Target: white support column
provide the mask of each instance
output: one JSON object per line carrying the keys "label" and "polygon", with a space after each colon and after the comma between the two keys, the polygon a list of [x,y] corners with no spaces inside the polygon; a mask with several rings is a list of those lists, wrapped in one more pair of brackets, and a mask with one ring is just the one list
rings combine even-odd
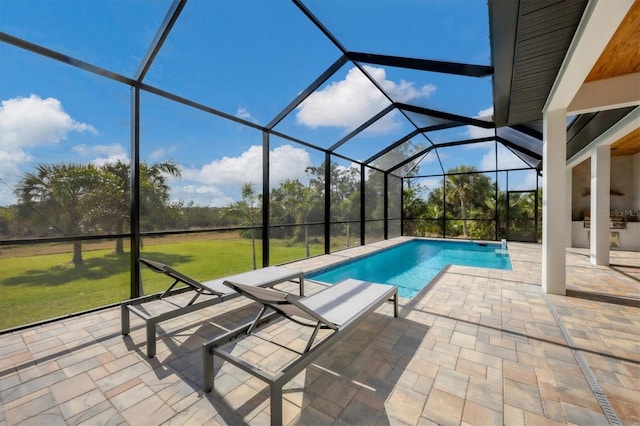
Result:
{"label": "white support column", "polygon": [[542,286],[546,293],[562,295],[566,295],[566,241],[565,236],[567,231],[566,210],[566,109],[544,111],[543,134],[543,222],[542,245]]}
{"label": "white support column", "polygon": [[572,247],[572,200],[573,196],[572,177],[572,167],[566,167],[566,180],[565,184],[566,190],[566,208],[565,214],[566,220],[566,228],[567,230],[565,242],[566,247],[568,248]]}
{"label": "white support column", "polygon": [[590,234],[590,260],[593,265],[609,265],[610,238],[609,233],[610,185],[610,171],[611,163],[610,146],[606,145],[600,145],[592,150],[591,165],[591,194],[590,209],[591,213]]}
{"label": "white support column", "polygon": [[[543,220],[542,285],[546,293],[566,295],[566,235],[567,231],[566,206],[567,189],[566,184],[566,117],[568,109],[620,24],[637,0],[617,0],[614,8],[608,0],[591,0],[587,4],[581,20],[543,109],[544,126],[543,147]],[[601,85],[592,85],[589,93],[583,92],[585,102],[574,105],[575,109],[604,110],[609,106],[593,102],[594,87],[601,90]],[[617,105],[630,101],[617,95],[605,101]],[[591,211],[592,225],[595,213],[604,213],[602,204],[598,203],[596,211]],[[599,180],[602,174],[598,172]]]}

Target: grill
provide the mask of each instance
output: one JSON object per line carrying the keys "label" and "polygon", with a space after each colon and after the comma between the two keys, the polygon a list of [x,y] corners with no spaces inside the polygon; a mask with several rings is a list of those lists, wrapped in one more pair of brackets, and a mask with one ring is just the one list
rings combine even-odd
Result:
{"label": "grill", "polygon": [[[609,229],[625,229],[627,228],[626,223],[626,218],[623,216],[611,216],[609,220]],[[590,217],[585,217],[584,222],[584,228],[590,228]]]}

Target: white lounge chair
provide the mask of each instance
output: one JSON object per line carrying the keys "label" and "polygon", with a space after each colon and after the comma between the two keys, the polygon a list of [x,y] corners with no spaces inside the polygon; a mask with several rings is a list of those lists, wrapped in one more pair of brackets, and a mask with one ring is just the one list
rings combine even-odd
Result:
{"label": "white lounge chair", "polygon": [[[328,349],[339,339],[352,329],[363,319],[386,301],[392,301],[394,305],[394,316],[398,317],[398,303],[397,288],[393,286],[350,279],[328,287],[317,293],[308,297],[302,297],[274,289],[257,288],[235,279],[227,279],[224,283],[237,292],[263,305],[262,309],[254,321],[203,344],[204,386],[205,393],[214,389],[214,354],[269,384],[270,388],[271,424],[278,425],[282,423],[282,387]],[[300,324],[307,325],[314,328],[304,351],[293,361],[276,374],[271,374],[241,358],[227,352],[221,347],[227,343],[252,333],[263,324],[281,316]],[[320,328],[332,329],[333,332],[314,345],[315,339]]]}
{"label": "white lounge chair", "polygon": [[[164,321],[238,297],[239,293],[224,284],[226,279],[240,280],[250,286],[261,287],[270,287],[288,281],[299,280],[300,294],[304,296],[304,276],[303,272],[276,266],[268,267],[227,277],[201,282],[194,279],[162,263],[146,259],[140,258],[139,262],[155,272],[165,274],[174,281],[164,292],[127,300],[121,303],[121,335],[128,335],[130,331],[130,312],[143,319],[146,324],[147,355],[150,359],[156,355],[156,325]],[[170,297],[189,291],[195,292],[194,296],[185,304],[180,305],[173,301]],[[152,308],[151,304],[161,303],[165,305],[160,313]],[[184,287],[175,288],[179,284],[183,283]]]}

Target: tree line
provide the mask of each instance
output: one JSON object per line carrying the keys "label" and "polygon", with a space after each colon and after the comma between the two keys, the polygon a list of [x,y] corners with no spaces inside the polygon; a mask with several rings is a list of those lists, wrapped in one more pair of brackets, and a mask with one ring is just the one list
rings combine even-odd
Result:
{"label": "tree line", "polygon": [[[16,205],[0,208],[0,239],[63,237],[118,234],[128,234],[131,223],[131,169],[129,163],[119,161],[103,165],[64,163],[38,165],[33,172],[25,173],[20,179],[14,190],[17,200]],[[255,241],[260,235],[256,228],[262,224],[262,195],[251,182],[245,183],[241,190],[242,199],[223,207],[196,206],[192,201],[171,201],[168,179],[181,177],[181,171],[178,165],[172,162],[149,164],[143,162],[140,166],[140,227],[144,231],[246,227],[240,235],[252,239],[255,254]],[[308,184],[304,184],[300,179],[287,179],[270,191],[270,222],[273,226],[270,236],[304,243],[308,250],[309,242],[321,232],[309,224],[324,222],[325,163],[315,167],[308,167],[306,171]],[[357,220],[359,216],[360,173],[357,169],[340,167],[331,163],[332,221]],[[75,265],[82,264],[82,240],[75,240],[72,261]],[[116,238],[114,252],[119,255],[124,252],[123,238]]]}
{"label": "tree line", "polygon": [[[100,166],[74,163],[42,164],[22,176],[14,190],[18,201],[14,206],[0,208],[0,239],[127,234],[131,224],[131,164],[120,161]],[[411,178],[406,179],[402,196],[404,225],[403,234],[418,236],[447,236],[494,240],[497,226],[499,238],[507,234],[505,219],[509,208],[512,231],[519,232],[531,227],[531,220],[536,215],[532,193],[510,193],[508,204],[506,191],[496,191],[496,183],[473,167],[462,166],[447,170],[441,185],[431,188],[413,184]],[[140,197],[139,201],[140,223],[142,231],[176,230],[242,227],[241,236],[252,239],[254,266],[256,261],[255,246],[261,235],[258,229],[262,224],[262,195],[251,181],[241,187],[241,199],[223,207],[196,206],[192,201],[171,201],[168,179],[181,177],[180,167],[172,161],[150,164],[143,162],[140,166]],[[309,243],[324,237],[324,227],[311,225],[324,223],[326,171],[325,163],[306,169],[306,184],[297,178],[285,180],[270,190],[270,238],[290,239],[294,243],[303,243],[309,256]],[[329,169],[331,202],[329,215],[333,230],[338,228],[349,244],[351,222],[359,221],[361,209],[361,174],[359,168],[343,167],[331,162]],[[365,189],[365,219],[384,219],[384,173],[368,168]],[[75,240],[72,262],[77,265],[82,264],[82,240]],[[119,255],[124,252],[123,238],[116,238],[114,252]]]}
{"label": "tree line", "polygon": [[[100,166],[74,163],[42,164],[36,166],[35,171],[24,174],[20,179],[14,191],[18,200],[17,204],[8,208],[3,208],[3,225],[0,230],[6,237],[27,238],[94,235],[109,233],[118,234],[126,233],[130,226],[131,194],[130,164],[120,161]],[[141,210],[153,216],[163,218],[169,207],[169,187],[166,180],[170,176],[180,177],[180,168],[174,162],[164,162],[151,165],[143,162],[140,166],[140,200]],[[82,264],[82,240],[76,240],[74,246],[72,262],[77,265]],[[115,252],[119,254],[124,252],[123,238],[117,238],[115,244]]]}
{"label": "tree line", "polygon": [[475,167],[463,165],[448,170],[442,179],[442,183],[434,188],[428,188],[413,184],[409,179],[403,193],[404,201],[404,209],[403,216],[405,220],[404,234],[420,236],[441,236],[491,240],[504,238],[508,236],[525,239],[534,238],[534,223],[536,215],[540,216],[540,206],[536,209],[536,198],[540,199],[540,191],[508,191],[497,188],[497,183],[485,174],[478,172]]}

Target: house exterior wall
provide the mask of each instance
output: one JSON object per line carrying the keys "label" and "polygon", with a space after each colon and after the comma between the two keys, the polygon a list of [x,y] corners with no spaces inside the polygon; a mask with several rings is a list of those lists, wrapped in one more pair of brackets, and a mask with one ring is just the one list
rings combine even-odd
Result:
{"label": "house exterior wall", "polygon": [[[618,213],[622,214],[626,213],[627,221],[640,221],[638,215],[633,213],[640,208],[640,153],[632,156],[621,156],[611,157],[611,185],[610,210],[612,214]],[[572,221],[584,221],[584,213],[590,209],[590,172],[591,168],[590,159],[588,159],[573,168],[572,177],[573,181],[572,198]]]}
{"label": "house exterior wall", "polygon": [[[640,250],[640,153],[630,156],[617,156],[611,158],[611,182],[610,211],[611,215],[624,215],[627,221],[625,230],[611,230],[618,235],[612,236],[612,240],[616,242],[617,247],[611,247],[626,250]],[[589,247],[589,229],[585,229],[583,221],[585,212],[590,210],[591,191],[590,182],[591,159],[589,158],[573,168],[572,175],[572,247]]]}

